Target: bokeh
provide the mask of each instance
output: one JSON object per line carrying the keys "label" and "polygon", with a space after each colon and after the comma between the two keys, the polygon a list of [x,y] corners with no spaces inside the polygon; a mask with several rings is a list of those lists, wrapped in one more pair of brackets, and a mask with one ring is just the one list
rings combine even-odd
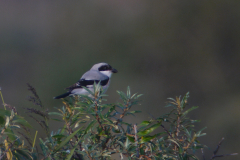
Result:
{"label": "bokeh", "polygon": [[[150,115],[157,116],[170,110],[164,107],[167,98],[182,95],[189,91],[190,95],[189,106],[199,106],[200,108],[189,115],[194,119],[201,119],[201,123],[197,124],[197,130],[207,126],[206,132],[207,136],[200,138],[201,142],[206,144],[210,148],[205,150],[210,156],[222,137],[226,137],[218,153],[226,154],[240,151],[240,130],[239,126],[240,120],[240,0],[199,1],[185,0],[179,1],[175,0],[171,1],[124,0],[118,1],[105,0],[101,1],[45,1],[0,1],[0,84],[5,102],[16,107],[20,113],[24,115],[24,107],[33,106],[27,100],[27,96],[31,94],[27,89],[26,82],[35,87],[43,103],[51,111],[56,111],[54,107],[58,108],[63,106],[60,100],[54,100],[53,97],[65,92],[64,88],[76,82],[85,71],[89,70],[92,65],[99,62],[107,62],[120,72],[113,75],[110,87],[107,92],[109,103],[121,101],[115,90],[126,91],[127,86],[130,86],[132,92],[144,93],[140,106],[136,106],[137,110],[144,111],[136,117],[129,117],[132,123],[138,123],[151,117]],[[240,159],[237,155],[224,159]]]}

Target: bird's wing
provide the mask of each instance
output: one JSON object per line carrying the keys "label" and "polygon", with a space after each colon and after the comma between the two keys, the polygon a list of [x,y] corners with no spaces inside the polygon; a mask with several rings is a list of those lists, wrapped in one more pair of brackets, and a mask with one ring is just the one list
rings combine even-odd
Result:
{"label": "bird's wing", "polygon": [[84,75],[83,73],[83,75],[79,81],[71,86],[70,86],[65,89],[68,89],[70,91],[76,88],[88,87],[88,85],[92,85],[95,83],[93,82],[98,83],[100,82],[98,81],[101,81],[100,85],[104,86],[108,83],[109,79],[109,77],[105,75],[98,71],[92,70],[87,71]]}
{"label": "bird's wing", "polygon": [[88,80],[81,78],[83,79],[81,79],[76,83],[71,86],[67,87],[66,89],[71,91],[72,90],[78,88],[87,87],[89,85],[93,85],[95,81],[96,84],[100,82],[101,85],[104,86],[108,83],[109,79],[110,78],[108,78],[104,80]]}
{"label": "bird's wing", "polygon": [[101,81],[105,80],[109,78],[107,75],[105,75],[102,73],[98,71],[94,70],[90,70],[83,74],[82,78],[81,76],[81,79],[90,80],[101,80]]}

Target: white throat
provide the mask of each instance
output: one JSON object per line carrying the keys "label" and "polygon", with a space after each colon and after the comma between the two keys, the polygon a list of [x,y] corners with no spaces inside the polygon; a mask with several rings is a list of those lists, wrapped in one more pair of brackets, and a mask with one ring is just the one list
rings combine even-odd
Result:
{"label": "white throat", "polygon": [[112,71],[99,71],[110,78],[112,74]]}

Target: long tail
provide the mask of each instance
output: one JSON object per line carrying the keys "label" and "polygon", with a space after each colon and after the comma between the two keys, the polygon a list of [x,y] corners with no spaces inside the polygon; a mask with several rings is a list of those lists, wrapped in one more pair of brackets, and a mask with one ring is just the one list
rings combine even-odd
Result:
{"label": "long tail", "polygon": [[65,93],[61,95],[54,97],[54,99],[57,99],[64,98],[70,95],[72,93],[68,92],[66,93]]}

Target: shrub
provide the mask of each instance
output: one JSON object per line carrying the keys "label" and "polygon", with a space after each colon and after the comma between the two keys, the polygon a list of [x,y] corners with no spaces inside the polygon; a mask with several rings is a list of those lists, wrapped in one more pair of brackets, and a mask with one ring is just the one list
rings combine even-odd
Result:
{"label": "shrub", "polygon": [[[99,160],[112,159],[115,154],[121,159],[125,158],[130,159],[149,159],[172,160],[178,160],[199,159],[196,155],[197,151],[202,152],[202,159],[206,159],[202,150],[207,146],[200,143],[199,137],[207,135],[203,132],[204,128],[196,132],[194,124],[199,120],[193,120],[187,117],[189,112],[199,107],[195,107],[188,108],[187,102],[189,97],[189,93],[182,97],[170,98],[166,107],[171,107],[172,109],[169,113],[156,117],[151,116],[151,120],[146,120],[139,124],[134,124],[124,121],[124,117],[134,115],[140,112],[132,109],[139,101],[140,94],[131,94],[129,87],[127,89],[127,94],[121,91],[117,91],[123,103],[109,104],[105,103],[105,93],[104,95],[101,88],[98,84],[94,86],[94,92],[88,91],[92,96],[77,96],[62,100],[63,107],[55,112],[50,112],[45,108],[35,90],[32,86],[28,85],[29,89],[33,95],[29,97],[29,100],[38,107],[26,108],[26,112],[40,125],[45,132],[46,138],[39,138],[40,144],[35,146],[36,134],[33,137],[30,130],[34,130],[28,122],[22,117],[18,115],[16,108],[6,105],[10,110],[0,109],[1,141],[1,150],[0,159],[48,159],[82,159]],[[51,131],[48,124],[53,120],[63,122],[61,127],[55,132]],[[236,153],[225,155],[217,155],[217,153],[222,141],[220,141],[211,159],[231,155],[236,155]],[[58,115],[59,119],[51,118]],[[26,144],[23,139],[29,142]]]}

